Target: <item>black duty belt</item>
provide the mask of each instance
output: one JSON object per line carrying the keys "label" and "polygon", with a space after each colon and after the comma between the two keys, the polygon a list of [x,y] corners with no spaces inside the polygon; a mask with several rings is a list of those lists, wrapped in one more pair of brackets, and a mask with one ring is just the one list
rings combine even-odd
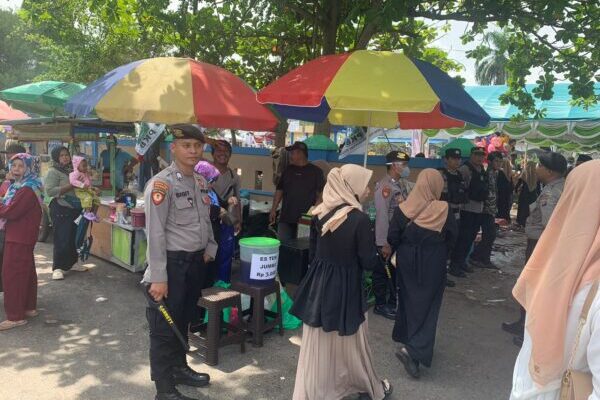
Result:
{"label": "black duty belt", "polygon": [[192,261],[199,258],[203,256],[204,252],[204,250],[200,250],[200,251],[193,252],[181,251],[167,251],[167,258],[172,259],[174,259],[180,261]]}

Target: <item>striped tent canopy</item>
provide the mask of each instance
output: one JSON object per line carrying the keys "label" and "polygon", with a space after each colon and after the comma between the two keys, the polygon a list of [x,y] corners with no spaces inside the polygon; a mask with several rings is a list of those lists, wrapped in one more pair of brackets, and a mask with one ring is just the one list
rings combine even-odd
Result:
{"label": "striped tent canopy", "polygon": [[[586,109],[571,105],[571,99],[568,90],[569,83],[560,83],[555,85],[553,99],[546,101],[537,101],[535,107],[546,110],[545,118],[541,120],[532,119],[519,122],[510,121],[520,111],[514,106],[500,104],[498,97],[508,89],[505,85],[485,86],[466,86],[466,90],[475,100],[491,116],[491,123],[485,128],[468,125],[463,128],[455,128],[442,130],[436,129],[423,130],[424,134],[429,137],[435,137],[442,131],[452,136],[461,136],[467,134],[474,134],[486,135],[499,131],[517,139],[521,139],[538,146],[556,146],[569,150],[585,151],[600,150],[600,103]],[[600,95],[600,84],[595,83],[595,92]],[[527,90],[531,91],[534,85],[527,85]]]}

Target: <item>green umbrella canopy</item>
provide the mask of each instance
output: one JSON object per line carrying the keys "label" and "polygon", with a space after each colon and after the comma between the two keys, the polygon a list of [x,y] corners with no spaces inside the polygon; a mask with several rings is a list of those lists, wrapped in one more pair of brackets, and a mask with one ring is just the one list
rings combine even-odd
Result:
{"label": "green umbrella canopy", "polygon": [[337,151],[338,147],[329,137],[322,135],[315,134],[306,139],[304,142],[310,150],[330,150]]}
{"label": "green umbrella canopy", "polygon": [[461,150],[463,157],[470,155],[471,148],[475,147],[471,140],[463,138],[459,138],[450,142],[444,146],[439,149],[439,154],[443,155],[448,148],[457,148]]}
{"label": "green umbrella canopy", "polygon": [[48,81],[40,81],[11,88],[0,91],[0,99],[6,102],[15,108],[25,112],[46,116],[64,115],[65,113],[63,108],[66,102],[70,97],[84,89],[85,85],[70,82]]}

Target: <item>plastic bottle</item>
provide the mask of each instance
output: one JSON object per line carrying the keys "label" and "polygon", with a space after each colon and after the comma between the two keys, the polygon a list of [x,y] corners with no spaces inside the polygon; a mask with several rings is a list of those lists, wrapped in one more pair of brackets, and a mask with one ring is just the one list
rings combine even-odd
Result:
{"label": "plastic bottle", "polygon": [[371,221],[375,221],[376,217],[376,210],[375,205],[373,201],[372,200],[369,204],[368,211],[368,215]]}

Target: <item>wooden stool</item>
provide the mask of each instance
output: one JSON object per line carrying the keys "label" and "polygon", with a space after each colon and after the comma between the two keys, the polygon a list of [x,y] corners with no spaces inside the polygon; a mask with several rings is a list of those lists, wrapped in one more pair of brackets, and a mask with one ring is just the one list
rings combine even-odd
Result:
{"label": "wooden stool", "polygon": [[[246,283],[240,281],[232,282],[231,288],[239,292],[250,296],[252,300],[252,304],[250,309],[244,310],[239,314],[242,321],[243,317],[252,313],[250,323],[244,321],[247,331],[252,332],[253,346],[258,347],[263,347],[263,334],[267,331],[279,326],[279,334],[283,336],[284,331],[281,312],[282,308],[281,302],[280,287],[278,282],[274,280],[273,285],[264,287],[260,286],[256,286]],[[264,301],[265,297],[274,293],[276,294],[277,312],[264,309]],[[269,322],[265,322],[265,317],[270,317],[274,319]]]}
{"label": "wooden stool", "polygon": [[[239,326],[233,325],[224,321],[222,315],[223,310],[228,307],[237,307],[239,313],[241,313],[241,294],[233,290],[225,289],[217,287],[213,287],[202,290],[202,296],[198,302],[198,306],[205,308],[208,313],[208,323],[204,323],[200,325],[201,332],[206,331],[206,335],[191,335],[198,340],[199,353],[204,357],[206,364],[213,365],[218,365],[218,351],[220,347],[232,344],[240,344],[242,353],[245,352],[245,332],[241,318]],[[226,329],[228,332],[221,336],[221,327]]]}

